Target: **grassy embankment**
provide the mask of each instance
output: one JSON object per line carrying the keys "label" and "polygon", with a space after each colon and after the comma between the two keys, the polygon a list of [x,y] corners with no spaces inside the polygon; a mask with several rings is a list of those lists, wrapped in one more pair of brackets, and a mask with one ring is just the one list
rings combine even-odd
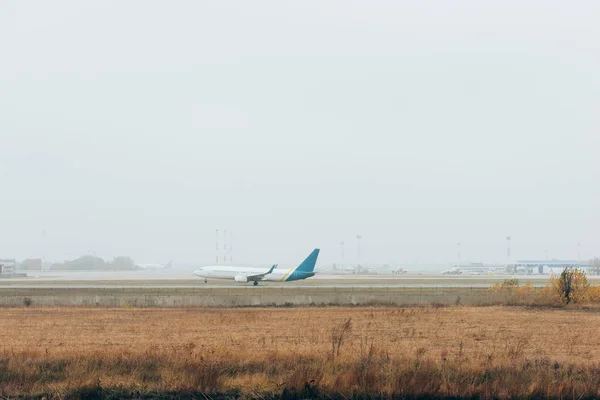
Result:
{"label": "grassy embankment", "polygon": [[447,396],[501,398],[549,397],[590,398],[600,395],[600,338],[598,334],[600,315],[593,309],[584,310],[505,307],[474,308],[464,307],[436,308],[315,308],[274,309],[160,309],[38,308],[0,308],[0,397],[20,395],[61,398],[82,396],[117,397],[152,395],[212,398],[242,396],[247,398],[292,397],[348,398],[352,396]]}
{"label": "grassy embankment", "polygon": [[497,305],[507,303],[508,293],[491,291],[484,288],[467,288],[373,287],[342,287],[338,288],[316,287],[309,288],[287,287],[278,288],[241,286],[232,288],[103,288],[54,288],[40,287],[23,289],[15,288],[0,288],[0,307],[21,307],[26,304],[37,306],[90,306],[95,305],[103,307],[186,307],[201,306],[206,307],[265,306],[350,305],[459,305]]}

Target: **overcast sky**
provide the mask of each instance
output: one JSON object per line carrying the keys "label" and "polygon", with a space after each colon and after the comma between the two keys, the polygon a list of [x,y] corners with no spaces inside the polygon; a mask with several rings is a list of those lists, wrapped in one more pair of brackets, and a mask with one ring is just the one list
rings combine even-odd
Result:
{"label": "overcast sky", "polygon": [[231,1],[2,1],[0,5],[0,257],[44,257],[52,261],[92,252],[104,258],[129,254],[139,262],[214,262],[216,228],[232,230],[235,261],[243,263],[295,262],[320,246],[322,263],[340,262],[340,241],[345,241],[347,263],[357,261],[357,234],[361,235],[362,262],[447,263],[455,261],[457,242],[461,242],[463,261],[505,261],[507,234],[512,236],[513,258],[566,258],[576,258],[580,241],[582,258],[600,254],[600,2],[594,1]]}

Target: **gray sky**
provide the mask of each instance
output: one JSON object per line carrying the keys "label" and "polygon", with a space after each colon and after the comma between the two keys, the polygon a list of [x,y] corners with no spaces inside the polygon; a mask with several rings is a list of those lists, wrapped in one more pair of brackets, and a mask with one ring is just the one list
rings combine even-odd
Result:
{"label": "gray sky", "polygon": [[456,260],[456,242],[462,242],[463,260],[504,261],[506,236],[511,234],[514,258],[543,258],[546,249],[551,257],[576,259],[579,240],[583,257],[600,255],[600,112],[600,3],[595,1],[412,1],[175,1],[5,1],[0,3],[0,229],[0,257],[41,257],[58,260],[92,251],[103,257],[130,255],[140,262],[204,262],[213,260],[215,227],[233,230],[234,258],[245,263],[294,262],[321,246],[323,263],[340,261],[340,240],[346,241],[347,261],[356,261],[356,234],[362,234],[363,262],[445,263]]}

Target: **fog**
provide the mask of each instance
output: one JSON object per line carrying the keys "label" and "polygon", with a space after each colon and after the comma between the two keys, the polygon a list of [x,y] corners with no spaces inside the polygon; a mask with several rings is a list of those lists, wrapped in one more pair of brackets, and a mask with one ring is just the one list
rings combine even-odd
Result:
{"label": "fog", "polygon": [[221,1],[217,2],[99,1],[6,1],[0,4],[0,257],[60,259],[91,253],[107,258],[126,254],[141,262],[207,262],[215,260],[215,228],[231,231],[234,261],[249,263],[301,261],[314,247],[322,248],[320,263],[340,262],[340,241],[345,241],[345,262],[358,261],[356,234],[361,236],[361,261],[387,263],[443,263],[455,261],[459,241],[463,260],[496,262],[506,260],[506,236],[510,234],[513,258],[573,258],[600,255],[600,165],[598,148],[600,144],[600,3],[592,1],[418,2],[374,1]]}

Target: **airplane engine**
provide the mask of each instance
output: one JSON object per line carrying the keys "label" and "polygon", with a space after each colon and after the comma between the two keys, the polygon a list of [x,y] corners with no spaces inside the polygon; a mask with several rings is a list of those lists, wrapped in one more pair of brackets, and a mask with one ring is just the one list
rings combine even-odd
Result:
{"label": "airplane engine", "polygon": [[235,283],[236,282],[244,283],[249,281],[248,280],[246,276],[235,276],[234,279]]}

